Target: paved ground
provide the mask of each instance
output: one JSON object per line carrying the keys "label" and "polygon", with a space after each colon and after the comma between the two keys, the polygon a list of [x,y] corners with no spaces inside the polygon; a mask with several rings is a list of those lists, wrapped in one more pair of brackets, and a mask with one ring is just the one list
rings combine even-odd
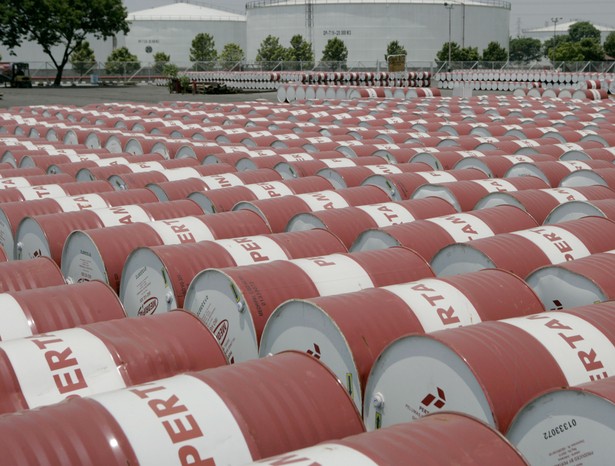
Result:
{"label": "paved ground", "polygon": [[137,86],[117,87],[113,86],[95,87],[86,86],[80,87],[63,87],[59,88],[47,87],[35,87],[31,89],[16,89],[0,87],[0,94],[4,94],[0,101],[0,108],[7,108],[15,106],[44,105],[51,105],[56,104],[82,106],[92,103],[103,102],[120,102],[124,101],[156,103],[163,101],[194,101],[217,102],[228,102],[247,101],[259,99],[277,102],[276,92],[247,93],[214,95],[171,94],[166,87],[147,85],[139,85]]}

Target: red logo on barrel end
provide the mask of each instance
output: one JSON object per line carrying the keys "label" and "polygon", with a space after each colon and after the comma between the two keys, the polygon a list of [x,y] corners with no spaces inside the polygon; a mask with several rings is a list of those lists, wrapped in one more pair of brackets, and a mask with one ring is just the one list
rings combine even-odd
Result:
{"label": "red logo on barrel end", "polygon": [[221,345],[224,343],[228,334],[229,327],[229,323],[228,320],[224,319],[217,325],[213,332],[214,335]]}
{"label": "red logo on barrel end", "polygon": [[146,300],[139,309],[137,313],[140,316],[148,315],[152,315],[156,310],[158,306],[158,298],[154,296]]}

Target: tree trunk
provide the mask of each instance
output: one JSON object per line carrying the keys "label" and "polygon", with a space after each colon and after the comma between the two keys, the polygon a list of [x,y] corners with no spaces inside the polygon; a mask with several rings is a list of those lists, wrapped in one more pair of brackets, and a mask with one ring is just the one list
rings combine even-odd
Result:
{"label": "tree trunk", "polygon": [[55,87],[60,87],[63,73],[64,65],[59,65],[61,66],[57,66],[56,70],[56,74],[53,85]]}

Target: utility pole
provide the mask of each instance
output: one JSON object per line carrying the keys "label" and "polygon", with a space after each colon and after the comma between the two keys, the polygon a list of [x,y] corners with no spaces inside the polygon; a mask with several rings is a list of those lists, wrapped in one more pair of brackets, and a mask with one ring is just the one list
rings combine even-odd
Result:
{"label": "utility pole", "polygon": [[448,11],[448,67],[450,72],[451,66],[451,50],[452,30],[451,13],[454,6],[453,4],[446,2],[445,1],[444,6]]}
{"label": "utility pole", "polygon": [[315,54],[314,45],[314,36],[313,32],[314,26],[314,0],[305,0],[305,20],[307,31],[308,38],[307,39],[310,43],[311,48],[313,53]]}

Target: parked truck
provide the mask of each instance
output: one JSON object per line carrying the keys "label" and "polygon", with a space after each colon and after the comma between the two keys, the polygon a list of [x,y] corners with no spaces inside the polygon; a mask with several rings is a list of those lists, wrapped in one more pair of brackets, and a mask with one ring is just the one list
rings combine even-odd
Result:
{"label": "parked truck", "polygon": [[21,62],[10,63],[8,62],[0,62],[0,83],[4,83],[5,87],[8,85],[11,87],[26,88],[32,88],[32,81],[30,75],[29,64]]}

